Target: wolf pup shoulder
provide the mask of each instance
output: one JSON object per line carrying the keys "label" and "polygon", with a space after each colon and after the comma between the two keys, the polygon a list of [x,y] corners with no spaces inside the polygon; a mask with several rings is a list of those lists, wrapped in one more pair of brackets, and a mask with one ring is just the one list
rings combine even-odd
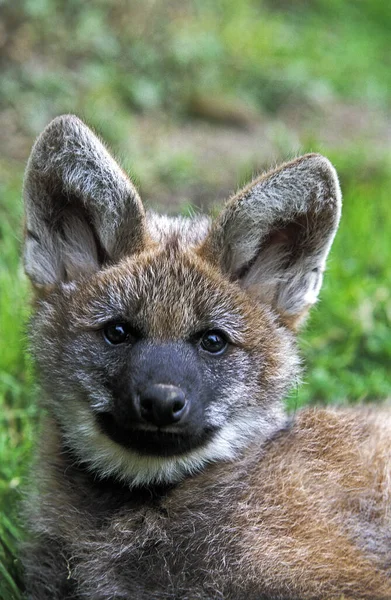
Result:
{"label": "wolf pup shoulder", "polygon": [[23,551],[28,599],[33,600],[252,600],[391,599],[390,418],[384,410],[304,410],[291,419],[283,411],[283,397],[297,381],[299,369],[295,332],[319,294],[326,259],[340,219],[341,194],[335,170],[326,158],[310,153],[259,177],[227,202],[219,216],[168,217],[145,211],[134,186],[95,135],[75,116],[62,116],[51,122],[34,144],[25,175],[25,268],[35,290],[34,314],[30,326],[31,346],[40,380],[45,418],[25,514],[30,534]]}

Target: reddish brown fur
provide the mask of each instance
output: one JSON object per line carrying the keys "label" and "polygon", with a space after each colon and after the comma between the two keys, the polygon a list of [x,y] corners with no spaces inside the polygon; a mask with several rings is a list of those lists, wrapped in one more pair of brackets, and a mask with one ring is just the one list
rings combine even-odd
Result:
{"label": "reddish brown fur", "polygon": [[[376,543],[389,542],[389,484],[390,472],[389,445],[382,416],[370,411],[307,410],[298,415],[294,424],[281,433],[265,447],[253,447],[236,463],[216,464],[165,493],[158,499],[137,496],[112,484],[112,492],[73,467],[69,457],[61,452],[61,442],[54,422],[44,428],[51,433],[50,444],[47,439],[40,455],[45,475],[42,483],[40,512],[45,514],[45,528],[54,527],[62,540],[63,560],[57,567],[71,579],[83,573],[95,574],[97,588],[105,589],[104,578],[123,581],[131,578],[134,591],[141,582],[134,571],[152,578],[163,555],[167,571],[166,591],[135,592],[134,598],[176,597],[186,572],[187,586],[181,597],[190,599],[223,597],[229,599],[275,598],[308,599],[344,598],[354,600],[391,598],[388,556],[377,555],[375,549],[365,548],[366,528],[373,528]],[[121,550],[106,563],[104,576],[96,570],[101,561],[116,547]],[[94,591],[94,599],[107,596]]]}

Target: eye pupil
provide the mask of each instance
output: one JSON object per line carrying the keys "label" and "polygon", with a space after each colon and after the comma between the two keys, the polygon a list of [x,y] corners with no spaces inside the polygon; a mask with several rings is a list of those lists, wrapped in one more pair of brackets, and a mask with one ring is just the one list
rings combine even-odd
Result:
{"label": "eye pupil", "polygon": [[103,330],[105,339],[111,344],[117,344],[124,343],[128,338],[129,333],[127,325],[124,323],[110,323],[105,326]]}
{"label": "eye pupil", "polygon": [[213,354],[221,353],[225,350],[227,346],[227,342],[223,334],[218,331],[211,330],[204,333],[201,339],[200,346],[201,344],[202,349],[210,353],[215,353]]}

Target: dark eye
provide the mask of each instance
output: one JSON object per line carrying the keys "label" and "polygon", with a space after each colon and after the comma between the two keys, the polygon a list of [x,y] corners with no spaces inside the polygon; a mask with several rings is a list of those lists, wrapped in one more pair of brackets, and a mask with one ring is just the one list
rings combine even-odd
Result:
{"label": "dark eye", "polygon": [[120,322],[113,322],[106,324],[103,330],[104,339],[111,344],[120,344],[125,342],[128,340],[130,331],[129,332],[129,327],[126,323]]}
{"label": "dark eye", "polygon": [[200,343],[201,348],[209,353],[220,354],[225,351],[227,345],[227,341],[223,333],[217,330],[209,330],[203,334],[201,338]]}

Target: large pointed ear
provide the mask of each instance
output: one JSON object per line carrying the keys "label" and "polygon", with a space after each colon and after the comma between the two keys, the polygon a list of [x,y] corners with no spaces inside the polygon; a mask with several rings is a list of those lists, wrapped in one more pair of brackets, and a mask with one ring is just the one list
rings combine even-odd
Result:
{"label": "large pointed ear", "polygon": [[43,287],[89,274],[106,264],[117,261],[124,255],[142,248],[145,241],[145,214],[138,194],[129,180],[92,131],[74,116],[66,115],[52,121],[38,138],[32,150],[26,171],[24,186],[25,216],[25,251],[24,256],[26,272],[36,286]]}
{"label": "large pointed ear", "polygon": [[320,155],[308,154],[258,178],[229,201],[213,225],[202,250],[203,255],[211,261],[218,261],[222,271],[262,302],[272,307],[286,325],[295,329],[307,312],[310,306],[315,303],[321,286],[325,262],[338,226],[341,208],[341,195],[336,172],[328,160]]}

